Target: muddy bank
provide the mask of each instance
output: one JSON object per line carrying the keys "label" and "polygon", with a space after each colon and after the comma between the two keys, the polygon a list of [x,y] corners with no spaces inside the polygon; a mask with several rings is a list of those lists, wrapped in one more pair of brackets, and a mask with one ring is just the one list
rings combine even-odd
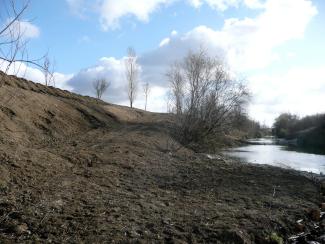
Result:
{"label": "muddy bank", "polygon": [[[162,140],[163,136],[144,125],[136,127],[119,128],[115,131],[95,130],[62,146],[48,148],[32,153],[28,150],[22,150],[13,158],[9,157],[2,167],[10,172],[10,176],[2,190],[0,206],[1,212],[1,240],[20,242],[33,241],[62,243],[63,242],[134,242],[132,241],[167,243],[175,242],[194,243],[210,242],[233,243],[265,243],[275,234],[284,239],[296,233],[295,224],[298,219],[309,217],[307,210],[317,208],[319,192],[313,181],[301,176],[297,172],[270,167],[250,165],[220,160],[210,160],[186,151],[176,153],[166,152]],[[21,159],[25,153],[29,157]]]}
{"label": "muddy bank", "polygon": [[[181,146],[173,140],[168,131],[169,115],[156,114],[98,102],[90,98],[86,98],[51,88],[34,87],[25,80],[19,88],[16,78],[10,77],[16,81],[14,87],[8,80],[6,90],[19,94],[14,103],[6,103],[5,109],[0,111],[2,118],[0,142],[0,242],[7,243],[225,243],[280,243],[297,233],[296,221],[300,219],[310,219],[309,210],[318,208],[320,199],[319,186],[313,180],[301,176],[298,172],[271,167],[251,165],[221,159],[209,159]],[[0,98],[6,101],[7,92],[3,92]]]}

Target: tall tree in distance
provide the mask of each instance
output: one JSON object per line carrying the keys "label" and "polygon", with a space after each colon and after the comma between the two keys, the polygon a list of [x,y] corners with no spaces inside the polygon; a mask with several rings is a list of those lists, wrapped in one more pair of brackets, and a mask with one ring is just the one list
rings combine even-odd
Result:
{"label": "tall tree in distance", "polygon": [[184,78],[182,73],[182,69],[180,64],[176,62],[177,63],[172,64],[166,75],[169,81],[170,88],[171,92],[170,97],[172,104],[174,104],[174,111],[178,116],[182,113],[184,101],[185,83]]}
{"label": "tall tree in distance", "polygon": [[150,91],[151,88],[150,87],[149,83],[147,82],[143,85],[143,89],[145,98],[145,111],[147,111],[147,104],[148,98]]}
{"label": "tall tree in distance", "polygon": [[93,86],[96,94],[96,98],[101,99],[103,94],[104,94],[110,85],[110,83],[104,78],[100,78],[102,79],[98,79],[93,82]]}
{"label": "tall tree in distance", "polygon": [[130,107],[133,108],[133,104],[135,100],[137,94],[138,82],[139,67],[137,63],[137,57],[134,48],[130,47],[129,47],[127,51],[127,56],[125,60],[125,68],[127,83],[127,88],[128,96],[130,104]]}
{"label": "tall tree in distance", "polygon": [[50,60],[47,54],[44,58],[43,67],[42,71],[43,71],[44,78],[44,82],[46,86],[50,86],[52,82],[53,87],[54,85],[55,87],[54,72],[54,65]]}

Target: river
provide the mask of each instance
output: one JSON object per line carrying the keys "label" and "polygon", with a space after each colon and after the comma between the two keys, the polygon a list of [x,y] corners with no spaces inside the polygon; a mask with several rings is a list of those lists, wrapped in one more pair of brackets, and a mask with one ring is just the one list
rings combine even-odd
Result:
{"label": "river", "polygon": [[276,145],[274,139],[270,138],[262,138],[260,139],[249,140],[250,143],[253,143],[257,145],[248,145],[229,149],[223,152],[225,154],[232,157],[237,158],[248,163],[265,164],[276,166],[284,168],[288,168],[320,174],[325,174],[325,155],[316,154],[297,151],[291,149],[289,150],[287,146]]}

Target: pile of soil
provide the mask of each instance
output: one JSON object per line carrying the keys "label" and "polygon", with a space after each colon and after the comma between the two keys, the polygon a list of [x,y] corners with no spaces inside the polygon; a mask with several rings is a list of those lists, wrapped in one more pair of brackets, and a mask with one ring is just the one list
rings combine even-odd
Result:
{"label": "pile of soil", "polygon": [[298,172],[273,167],[249,165],[220,158],[212,160],[179,145],[168,131],[173,122],[170,115],[147,112],[110,104],[88,97],[82,96],[0,73],[2,84],[0,91],[0,242],[15,243],[35,242],[72,243],[201,243],[281,243],[296,232],[296,220],[308,217],[308,210],[318,208],[319,190],[312,180],[301,176]]}

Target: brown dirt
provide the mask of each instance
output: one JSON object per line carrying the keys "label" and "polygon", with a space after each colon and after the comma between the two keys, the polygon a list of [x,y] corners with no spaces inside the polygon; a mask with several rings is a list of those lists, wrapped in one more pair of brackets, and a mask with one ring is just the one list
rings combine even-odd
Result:
{"label": "brown dirt", "polygon": [[224,160],[210,160],[185,148],[175,151],[179,146],[168,133],[171,117],[165,114],[156,114],[109,104],[97,100],[37,84],[0,73],[0,79],[6,82],[0,89],[0,243],[48,242],[61,243],[190,243],[272,243],[271,236],[275,234],[284,238],[295,232],[295,220],[306,217],[305,209],[315,208],[318,202],[318,189],[309,179],[300,176],[297,172],[271,167],[250,165]]}

